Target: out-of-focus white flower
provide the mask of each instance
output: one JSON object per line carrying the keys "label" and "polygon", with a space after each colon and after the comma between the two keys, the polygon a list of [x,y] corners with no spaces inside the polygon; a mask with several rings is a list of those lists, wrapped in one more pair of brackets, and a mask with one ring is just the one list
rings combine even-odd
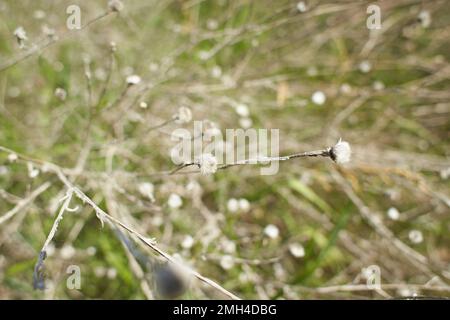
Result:
{"label": "out-of-focus white flower", "polygon": [[296,258],[300,258],[304,257],[305,253],[305,250],[303,246],[299,243],[291,243],[289,246],[289,252]]}
{"label": "out-of-focus white flower", "polygon": [[66,99],[67,95],[67,93],[65,89],[61,88],[59,88],[59,87],[55,89],[54,96],[60,100],[63,101]]}
{"label": "out-of-focus white flower", "polygon": [[103,277],[105,276],[107,271],[104,267],[100,266],[94,269],[94,272],[95,276],[101,278],[99,277]]}
{"label": "out-of-focus white flower", "polygon": [[146,182],[142,182],[144,183],[140,183],[138,187],[139,192],[145,197],[147,197],[153,202],[155,201],[154,194],[154,186],[152,183]]}
{"label": "out-of-focus white flower", "polygon": [[425,10],[424,10],[419,13],[418,18],[423,28],[427,28],[430,26],[431,22],[431,16],[429,11]]}
{"label": "out-of-focus white flower", "polygon": [[211,69],[211,73],[212,77],[216,78],[220,78],[222,74],[222,70],[219,66],[215,66]]}
{"label": "out-of-focus white flower", "polygon": [[190,108],[183,106],[179,108],[177,112],[174,116],[175,120],[175,122],[181,124],[190,122],[192,118],[192,113],[190,109]]}
{"label": "out-of-focus white flower", "polygon": [[201,50],[198,54],[198,57],[202,60],[206,60],[210,57],[210,53],[209,52],[205,50]]}
{"label": "out-of-focus white flower", "polygon": [[347,83],[343,83],[340,87],[340,92],[344,94],[345,95],[347,95],[351,93],[352,91],[352,87]]}
{"label": "out-of-focus white flower", "polygon": [[4,175],[8,174],[9,170],[8,167],[2,165],[1,167],[0,165],[0,176],[4,176]]}
{"label": "out-of-focus white flower", "polygon": [[46,255],[49,257],[54,255],[55,251],[55,246],[53,242],[50,242],[47,246],[45,252],[46,250]]}
{"label": "out-of-focus white flower", "polygon": [[86,249],[86,253],[90,256],[94,256],[95,255],[97,251],[95,247],[91,246]]}
{"label": "out-of-focus white flower", "polygon": [[10,153],[7,158],[8,158],[8,161],[13,162],[15,162],[18,158],[17,154],[13,153]]}
{"label": "out-of-focus white flower", "polygon": [[235,242],[232,241],[227,239],[223,239],[225,240],[221,241],[221,247],[222,247],[224,252],[231,254],[235,253],[236,251],[236,246]]}
{"label": "out-of-focus white flower", "polygon": [[220,261],[220,265],[223,269],[227,270],[231,269],[234,265],[234,260],[232,256],[228,255],[225,255],[221,257]]}
{"label": "out-of-focus white flower", "polygon": [[180,196],[174,193],[171,193],[168,199],[168,203],[169,207],[174,209],[178,208],[182,206],[183,202]]}
{"label": "out-of-focus white flower", "polygon": [[185,236],[181,243],[181,246],[185,249],[191,249],[194,244],[194,240],[192,236],[188,235],[186,236]]}
{"label": "out-of-focus white flower", "polygon": [[238,200],[234,198],[230,198],[227,203],[227,207],[228,211],[233,212],[237,212],[239,209],[239,202]]}
{"label": "out-of-focus white flower", "polygon": [[440,171],[440,175],[441,179],[445,180],[449,178],[450,176],[450,167],[445,169],[444,169]]}
{"label": "out-of-focus white flower", "polygon": [[317,105],[323,105],[326,101],[326,96],[324,92],[320,91],[316,91],[312,94],[311,98],[312,102]]}
{"label": "out-of-focus white flower", "polygon": [[331,148],[330,152],[332,160],[339,164],[343,164],[349,162],[351,157],[351,148],[349,143],[345,141],[343,141],[340,138],[336,145]]}
{"label": "out-of-focus white flower", "polygon": [[28,176],[31,178],[34,178],[38,176],[40,172],[40,170],[36,168],[34,168],[33,164],[30,162],[28,162],[27,165],[28,172]]}
{"label": "out-of-focus white flower", "polygon": [[141,77],[137,75],[129,75],[128,77],[127,75],[126,81],[129,86],[139,84],[141,81]]}
{"label": "out-of-focus white flower", "polygon": [[303,1],[299,1],[301,2],[298,2],[296,7],[298,11],[302,13],[305,12],[306,12],[307,8],[305,2]]}
{"label": "out-of-focus white flower", "polygon": [[201,174],[204,175],[214,174],[217,170],[218,163],[216,157],[209,153],[206,153],[201,155],[198,159],[198,165],[200,169]]}
{"label": "out-of-focus white flower", "polygon": [[207,27],[209,30],[213,30],[217,29],[218,25],[218,24],[217,20],[212,19],[208,19],[207,22]]}
{"label": "out-of-focus white flower", "polygon": [[109,10],[110,10],[114,12],[120,12],[124,7],[123,3],[119,0],[111,0],[108,2],[108,6]]}
{"label": "out-of-focus white flower", "polygon": [[34,10],[33,17],[36,19],[41,20],[39,19],[43,19],[47,16],[46,15],[45,11],[41,10],[36,10],[35,12]]}
{"label": "out-of-focus white flower", "polygon": [[268,224],[264,229],[264,234],[268,237],[272,239],[276,239],[279,235],[279,231],[278,227],[272,224]]}
{"label": "out-of-focus white flower", "polygon": [[15,36],[20,48],[22,48],[25,46],[24,42],[28,39],[26,33],[26,32],[22,26],[19,26],[19,27],[15,29],[13,35],[14,33],[14,37]]}
{"label": "out-of-focus white flower", "polygon": [[415,244],[418,244],[422,242],[423,240],[423,235],[421,231],[417,230],[411,230],[408,235],[411,242]]}
{"label": "out-of-focus white flower", "polygon": [[116,278],[117,274],[117,270],[114,268],[108,268],[106,273],[107,277],[107,278],[112,279]]}
{"label": "out-of-focus white flower", "polygon": [[146,109],[148,106],[146,102],[142,101],[142,103],[141,101],[139,105],[140,107],[141,108]]}
{"label": "out-of-focus white flower", "polygon": [[251,119],[251,118],[244,117],[239,119],[239,123],[242,128],[247,129],[251,127],[253,123]]}
{"label": "out-of-focus white flower", "polygon": [[244,212],[246,212],[250,210],[250,203],[247,199],[243,198],[239,199],[239,209],[243,211]]}
{"label": "out-of-focus white flower", "polygon": [[61,257],[66,260],[71,258],[75,255],[76,251],[74,247],[70,245],[65,245],[61,248],[60,253]]}
{"label": "out-of-focus white flower", "polygon": [[373,84],[373,86],[374,90],[379,91],[383,90],[385,87],[384,83],[380,81],[375,81]]}
{"label": "out-of-focus white flower", "polygon": [[235,109],[236,113],[242,117],[248,117],[249,115],[249,110],[247,105],[243,104],[238,104]]}
{"label": "out-of-focus white flower", "polygon": [[388,217],[392,220],[398,220],[399,218],[399,214],[400,214],[398,210],[394,207],[392,207],[388,209],[387,213]]}
{"label": "out-of-focus white flower", "polygon": [[361,61],[359,65],[359,69],[362,73],[366,73],[370,72],[370,71],[372,68],[371,63],[367,60],[363,60],[365,61]]}

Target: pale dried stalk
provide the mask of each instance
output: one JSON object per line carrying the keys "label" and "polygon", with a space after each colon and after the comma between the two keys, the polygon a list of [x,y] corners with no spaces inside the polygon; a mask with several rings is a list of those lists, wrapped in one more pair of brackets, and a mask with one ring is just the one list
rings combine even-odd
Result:
{"label": "pale dried stalk", "polygon": [[51,184],[48,182],[46,182],[32,192],[27,198],[20,200],[14,208],[10,210],[2,216],[0,218],[0,225],[6,221],[10,219],[21,210],[23,209],[33,202],[35,198],[36,198],[42,193],[49,188]]}
{"label": "pale dried stalk", "polygon": [[214,281],[202,275],[196,271],[184,265],[156,245],[155,241],[146,237],[107,213],[99,207],[87,196],[78,188],[69,181],[62,171],[60,167],[52,163],[34,159],[30,157],[24,156],[17,153],[10,149],[0,146],[0,150],[16,154],[20,160],[31,161],[41,166],[45,165],[48,170],[56,174],[60,180],[68,189],[66,197],[64,197],[65,201],[56,219],[53,227],[42,250],[37,264],[35,268],[35,275],[39,272],[45,258],[45,248],[51,240],[61,219],[63,214],[67,209],[73,194],[85,203],[91,206],[95,211],[97,216],[103,224],[105,218],[109,221],[121,227],[137,237],[142,242],[151,249],[173,264],[180,267],[188,272],[201,281],[214,288],[233,300],[240,300],[240,298],[227,290]]}

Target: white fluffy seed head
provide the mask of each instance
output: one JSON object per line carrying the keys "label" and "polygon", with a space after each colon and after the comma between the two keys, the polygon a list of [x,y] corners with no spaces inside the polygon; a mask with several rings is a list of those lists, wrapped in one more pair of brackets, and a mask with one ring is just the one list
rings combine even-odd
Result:
{"label": "white fluffy seed head", "polygon": [[292,255],[292,256],[296,258],[300,258],[304,257],[305,253],[305,250],[303,246],[299,243],[291,243],[289,246],[289,251]]}
{"label": "white fluffy seed head", "polygon": [[54,96],[60,100],[60,101],[64,101],[66,99],[67,95],[67,93],[65,89],[59,87],[55,89]]}
{"label": "white fluffy seed head", "polygon": [[179,108],[177,112],[174,116],[175,120],[175,122],[181,124],[190,122],[192,119],[192,113],[190,109],[187,107],[183,106]]}
{"label": "white fluffy seed head", "polygon": [[311,97],[312,102],[317,105],[323,105],[326,101],[326,96],[324,92],[320,91],[317,91],[313,93]]}
{"label": "white fluffy seed head", "polygon": [[152,183],[146,182],[144,182],[139,184],[138,189],[142,196],[147,197],[152,201],[155,201],[154,196],[154,186]]}
{"label": "white fluffy seed head", "polygon": [[337,163],[339,164],[343,164],[349,162],[351,157],[351,148],[349,143],[345,141],[342,141],[342,139],[339,139],[335,146],[332,147],[330,151],[331,158]]}
{"label": "white fluffy seed head", "polygon": [[423,235],[421,231],[417,230],[411,230],[408,235],[411,242],[415,244],[419,244],[419,243],[423,242]]}
{"label": "white fluffy seed head", "polygon": [[388,217],[392,220],[398,220],[399,218],[399,211],[394,207],[392,207],[388,209],[387,213]]}
{"label": "white fluffy seed head", "polygon": [[205,153],[200,156],[198,160],[198,166],[200,167],[200,171],[202,175],[205,175],[214,174],[217,170],[218,163],[216,157],[209,153]]}
{"label": "white fluffy seed head", "polygon": [[168,200],[168,204],[170,208],[176,209],[182,206],[182,200],[180,196],[176,194],[172,193],[169,197]]}
{"label": "white fluffy seed head", "polygon": [[278,227],[272,224],[268,224],[264,229],[264,234],[268,237],[272,239],[276,239],[279,235],[279,231]]}
{"label": "white fluffy seed head", "polygon": [[126,81],[129,86],[138,84],[142,81],[141,80],[140,76],[136,75],[131,75],[126,78]]}
{"label": "white fluffy seed head", "polygon": [[239,202],[238,200],[234,198],[230,198],[227,203],[227,207],[228,211],[233,212],[233,213],[238,211],[239,209]]}
{"label": "white fluffy seed head", "polygon": [[110,10],[114,12],[120,12],[124,7],[123,3],[119,0],[111,0],[108,2],[108,6],[109,10]]}
{"label": "white fluffy seed head", "polygon": [[185,249],[189,249],[193,246],[195,241],[194,240],[192,236],[188,235],[184,237],[181,243],[181,246]]}
{"label": "white fluffy seed head", "polygon": [[234,260],[232,256],[228,255],[223,255],[220,260],[220,264],[223,269],[227,270],[231,269],[234,265]]}

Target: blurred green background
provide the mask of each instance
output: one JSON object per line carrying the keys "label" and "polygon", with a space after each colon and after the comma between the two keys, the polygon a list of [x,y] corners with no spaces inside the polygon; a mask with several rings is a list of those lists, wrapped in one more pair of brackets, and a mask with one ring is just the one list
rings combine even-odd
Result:
{"label": "blurred green background", "polygon": [[[249,299],[380,298],[420,295],[450,297],[449,105],[450,101],[450,13],[447,1],[253,1],[197,0],[123,1],[123,11],[111,12],[106,1],[4,1],[0,2],[0,145],[33,158],[52,162],[63,168],[71,180],[102,209],[148,237],[154,237],[161,248],[240,297]],[[46,291],[33,290],[33,267],[55,218],[66,188],[53,173],[35,163],[13,160],[7,152],[0,152],[0,204],[1,216],[19,205],[47,181],[51,186],[0,225],[0,299],[140,299],[160,297],[153,270],[139,263],[107,224],[103,229],[92,208],[74,199],[71,205],[79,210],[66,213],[52,242],[45,263]],[[180,126],[192,130],[192,123],[180,124],[169,121],[181,106],[189,107],[195,120],[214,125],[224,133],[226,128],[279,128],[281,155],[320,149],[333,145],[341,137],[351,144],[354,156],[348,165],[340,166],[327,159],[297,159],[281,163],[278,175],[260,176],[258,166],[236,166],[207,177],[194,173],[172,175],[160,174],[175,167],[170,158],[171,132]],[[225,297],[219,292],[193,279],[179,298],[206,299]],[[68,30],[66,8],[71,5],[80,6],[82,30]],[[382,28],[370,31],[366,25],[369,4],[380,6]],[[66,287],[68,265],[81,267],[81,289],[73,290]],[[379,270],[381,286],[375,290],[366,287],[371,270]],[[172,193],[181,196],[182,206],[174,209],[167,201]],[[21,26],[26,33],[22,48],[14,33]],[[163,260],[141,246],[140,251],[154,262]],[[126,85],[128,75],[140,75],[141,83]],[[153,184],[154,203],[148,195],[145,182]],[[326,97],[324,104],[317,100],[317,91]]]}

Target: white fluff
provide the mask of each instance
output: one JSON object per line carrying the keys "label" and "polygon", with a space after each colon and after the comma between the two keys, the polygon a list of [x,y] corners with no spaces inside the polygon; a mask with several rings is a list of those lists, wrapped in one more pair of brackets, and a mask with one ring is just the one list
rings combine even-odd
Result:
{"label": "white fluff", "polygon": [[126,81],[129,86],[130,85],[135,85],[141,82],[141,80],[140,76],[136,75],[131,75],[126,78]]}
{"label": "white fluff", "polygon": [[278,237],[279,235],[279,231],[278,227],[272,224],[270,224],[266,226],[264,230],[264,234],[268,237],[272,239],[274,239]]}
{"label": "white fluff", "polygon": [[169,207],[173,208],[174,209],[178,208],[182,206],[182,200],[180,196],[176,194],[172,193],[169,197],[168,202]]}
{"label": "white fluff", "polygon": [[177,114],[174,116],[176,120],[176,124],[177,123],[181,124],[190,122],[192,118],[192,113],[190,109],[187,107],[183,106],[179,108]]}
{"label": "white fluff", "polygon": [[198,160],[198,166],[199,164],[201,174],[204,175],[214,174],[217,170],[217,166],[218,164],[217,160],[212,154],[208,153],[201,155]]}
{"label": "white fluff", "polygon": [[317,105],[323,105],[325,103],[326,99],[326,94],[321,91],[318,91],[314,92],[311,98],[312,102]]}
{"label": "white fluff", "polygon": [[343,164],[349,162],[351,157],[351,148],[349,143],[340,139],[336,145],[331,149],[332,156],[334,161],[339,164]]}

